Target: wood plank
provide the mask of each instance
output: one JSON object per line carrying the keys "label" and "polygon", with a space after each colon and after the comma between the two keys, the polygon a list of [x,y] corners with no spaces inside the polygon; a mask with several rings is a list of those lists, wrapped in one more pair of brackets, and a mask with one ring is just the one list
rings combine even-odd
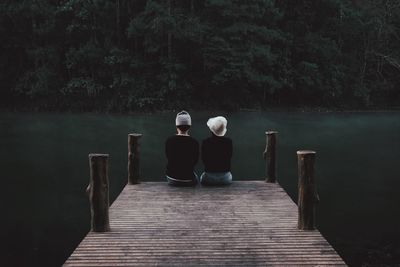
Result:
{"label": "wood plank", "polygon": [[101,233],[89,232],[63,266],[269,266],[346,266],[342,259],[318,231],[301,231],[297,229],[297,206],[279,185],[257,181],[240,181],[226,187],[210,187],[184,188],[169,187],[164,182],[148,182],[135,185],[127,185],[109,209],[111,232]]}

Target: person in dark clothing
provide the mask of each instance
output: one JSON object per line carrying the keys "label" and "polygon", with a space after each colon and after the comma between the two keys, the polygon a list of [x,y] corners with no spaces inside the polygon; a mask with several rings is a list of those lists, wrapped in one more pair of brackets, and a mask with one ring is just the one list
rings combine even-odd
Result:
{"label": "person in dark clothing", "polygon": [[227,120],[222,115],[214,118],[210,118],[207,123],[212,135],[208,139],[203,140],[201,149],[203,163],[205,167],[204,173],[201,175],[200,180],[202,185],[226,185],[231,184],[232,180],[231,168],[232,146],[233,148],[232,140],[229,138],[224,136],[226,132]]}
{"label": "person in dark clothing", "polygon": [[176,123],[177,134],[168,138],[165,144],[165,151],[168,162],[166,169],[166,177],[169,184],[176,186],[194,186],[199,182],[196,174],[194,171],[194,167],[198,161],[199,157],[199,143],[188,134],[191,124],[191,118],[188,112],[182,111],[177,114]]}

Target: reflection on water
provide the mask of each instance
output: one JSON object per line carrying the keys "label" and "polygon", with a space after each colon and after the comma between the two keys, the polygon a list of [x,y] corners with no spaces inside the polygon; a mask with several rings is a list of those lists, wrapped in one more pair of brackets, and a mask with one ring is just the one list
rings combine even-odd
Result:
{"label": "reflection on water", "polygon": [[[265,130],[278,130],[278,180],[292,198],[296,199],[297,176],[296,149],[312,149],[317,151],[316,176],[321,202],[318,209],[318,226],[322,233],[348,263],[355,266],[367,261],[385,261],[400,263],[400,214],[397,207],[400,202],[399,186],[400,128],[399,113],[289,113],[247,112],[220,114],[208,112],[192,113],[193,126],[190,134],[200,140],[209,135],[206,123],[209,116],[223,115],[228,118],[228,136],[234,140],[233,174],[234,180],[263,179],[265,166],[262,155],[265,145]],[[143,133],[141,144],[143,180],[157,181],[162,179],[165,165],[164,140],[174,132],[174,113],[144,114],[124,116],[86,114],[82,115],[60,114],[7,114],[0,114],[0,132],[2,192],[1,197],[2,209],[1,228],[6,230],[1,232],[1,258],[12,266],[56,266],[61,265],[89,230],[89,204],[84,192],[89,179],[88,154],[92,152],[110,153],[110,196],[113,201],[126,183],[127,134],[131,132]],[[202,165],[196,166],[200,172]]]}

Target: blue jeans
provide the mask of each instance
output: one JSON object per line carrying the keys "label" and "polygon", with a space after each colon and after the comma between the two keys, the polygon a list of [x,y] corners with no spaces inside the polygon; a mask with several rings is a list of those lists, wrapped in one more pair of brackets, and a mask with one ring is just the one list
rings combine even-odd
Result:
{"label": "blue jeans", "polygon": [[203,172],[203,173],[200,178],[200,183],[203,185],[211,185],[209,186],[216,185],[228,185],[232,183],[232,176],[231,172]]}
{"label": "blue jeans", "polygon": [[195,186],[197,185],[199,181],[198,180],[198,176],[194,171],[194,177],[190,180],[185,180],[177,179],[170,177],[167,174],[166,177],[167,181],[169,185],[174,186]]}

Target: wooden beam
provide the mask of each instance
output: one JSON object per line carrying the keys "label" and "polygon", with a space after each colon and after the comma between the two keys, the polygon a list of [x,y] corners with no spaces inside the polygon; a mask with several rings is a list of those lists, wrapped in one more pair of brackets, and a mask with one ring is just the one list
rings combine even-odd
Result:
{"label": "wooden beam", "polygon": [[276,167],[277,163],[276,158],[276,136],[278,132],[274,131],[268,131],[264,134],[266,134],[266,146],[263,156],[264,154],[264,158],[266,161],[266,182],[273,183],[275,183],[277,178],[276,173]]}
{"label": "wooden beam", "polygon": [[128,184],[135,184],[139,183],[140,179],[140,145],[139,140],[142,136],[142,134],[134,133],[128,135]]}
{"label": "wooden beam", "polygon": [[298,164],[298,178],[299,176],[298,185],[298,228],[302,230],[315,230],[315,210],[316,204],[319,200],[319,198],[316,189],[314,175],[314,167],[316,151],[302,150],[297,152]]}
{"label": "wooden beam", "polygon": [[89,185],[86,190],[89,197],[91,212],[91,230],[94,232],[103,232],[110,231],[109,216],[109,189],[108,166],[108,162],[109,154],[89,154],[90,176],[90,181]]}

